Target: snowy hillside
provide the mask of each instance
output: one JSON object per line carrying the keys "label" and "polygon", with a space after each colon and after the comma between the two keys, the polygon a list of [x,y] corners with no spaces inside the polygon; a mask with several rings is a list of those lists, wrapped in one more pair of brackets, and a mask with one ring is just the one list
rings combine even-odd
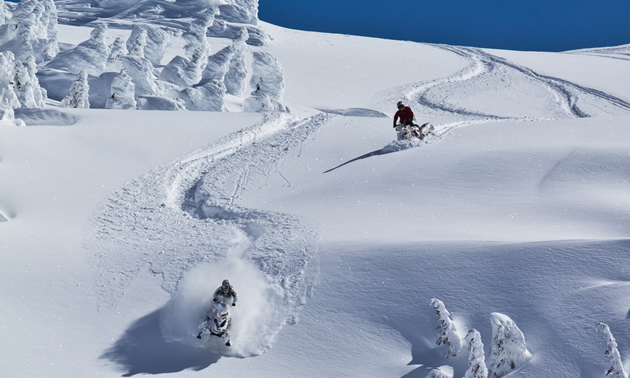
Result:
{"label": "snowy hillside", "polygon": [[[0,2],[0,303],[0,377],[111,377],[140,375],[270,377],[604,377],[618,372],[630,357],[630,241],[630,63],[627,46],[554,53],[499,51],[287,30],[258,20],[256,0],[200,1],[23,0],[19,5]],[[227,277],[238,294],[238,306],[232,308],[231,347],[214,338],[196,339],[215,290]],[[399,99],[414,109],[418,123],[431,122],[437,130],[428,139],[397,142],[392,120]]]}

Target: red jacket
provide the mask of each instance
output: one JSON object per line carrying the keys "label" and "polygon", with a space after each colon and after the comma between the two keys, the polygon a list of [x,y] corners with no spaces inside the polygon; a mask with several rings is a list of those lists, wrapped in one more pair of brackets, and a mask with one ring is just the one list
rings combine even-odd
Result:
{"label": "red jacket", "polygon": [[397,125],[397,122],[400,117],[400,123],[406,125],[411,124],[413,123],[414,115],[412,111],[409,107],[406,106],[402,109],[397,111],[394,117],[394,123],[393,121],[394,127]]}

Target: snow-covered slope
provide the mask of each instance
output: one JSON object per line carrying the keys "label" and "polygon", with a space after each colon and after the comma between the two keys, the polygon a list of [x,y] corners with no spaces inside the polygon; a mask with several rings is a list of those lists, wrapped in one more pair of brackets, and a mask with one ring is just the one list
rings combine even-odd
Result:
{"label": "snow-covered slope", "polygon": [[[43,109],[17,109],[15,115],[29,126],[0,122],[0,350],[0,371],[7,377],[66,377],[135,375],[309,377],[329,376],[424,377],[434,368],[450,364],[456,377],[463,377],[468,365],[467,350],[447,359],[435,342],[435,317],[429,301],[436,297],[445,303],[463,336],[473,327],[479,331],[488,354],[492,337],[491,313],[507,314],[524,333],[532,358],[511,375],[533,377],[603,377],[607,369],[606,341],[594,324],[608,323],[624,359],[630,351],[628,316],[630,184],[630,97],[624,48],[553,54],[487,50],[294,31],[259,22],[247,25],[271,36],[263,46],[248,44],[248,65],[253,51],[271,53],[284,72],[284,103],[291,113],[242,113],[243,97],[226,96],[225,107],[235,112],[174,112],[59,108],[55,100]],[[239,295],[239,305],[233,309],[233,346],[229,348],[193,337],[213,290],[228,277]],[[398,99],[410,104],[419,121],[436,125],[436,135],[420,143],[396,143],[391,121]],[[88,25],[105,7],[89,11],[67,1],[59,14],[67,18],[58,35],[61,50],[67,51],[90,37]],[[134,2],[142,17],[172,28],[184,26],[145,12],[158,2]],[[185,40],[175,35],[161,63],[165,64],[184,50]],[[213,53],[230,44],[229,38],[208,38]],[[111,28],[108,42],[118,36],[128,37],[129,30]],[[120,15],[107,15],[121,26],[130,21]]]}

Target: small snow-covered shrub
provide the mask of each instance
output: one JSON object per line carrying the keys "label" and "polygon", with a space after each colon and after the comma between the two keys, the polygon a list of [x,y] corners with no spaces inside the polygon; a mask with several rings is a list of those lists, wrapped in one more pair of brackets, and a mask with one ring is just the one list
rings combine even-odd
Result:
{"label": "small snow-covered shrub", "polygon": [[504,314],[496,313],[491,313],[491,319],[493,332],[488,361],[489,377],[502,377],[525,363],[531,358],[531,354],[527,349],[524,335],[514,322],[514,321]]}
{"label": "small snow-covered shrub", "polygon": [[70,92],[62,101],[61,103],[63,107],[74,108],[90,108],[89,97],[89,93],[88,76],[86,71],[81,71],[77,80],[73,82]]}
{"label": "small snow-covered shrub", "polygon": [[108,99],[106,105],[106,109],[136,109],[137,103],[134,97],[135,95],[135,86],[124,68],[113,80],[111,86],[111,95]]}
{"label": "small snow-covered shrub", "polygon": [[484,346],[481,340],[481,336],[477,330],[473,329],[468,332],[468,333],[465,339],[468,344],[469,356],[469,367],[466,372],[464,378],[487,378],[488,374],[488,370],[485,363]]}
{"label": "small snow-covered shrub", "polygon": [[623,368],[623,366],[620,355],[617,348],[617,344],[610,330],[609,326],[604,323],[598,322],[596,326],[606,339],[607,344],[605,354],[609,361],[610,367],[606,372],[606,376],[609,376],[615,378],[627,378],[627,375]]}
{"label": "small snow-covered shrub", "polygon": [[431,370],[431,372],[425,377],[428,378],[453,378],[454,372],[452,367],[448,366],[441,366],[441,367]]}
{"label": "small snow-covered shrub", "polygon": [[431,306],[435,309],[435,314],[438,319],[438,323],[435,330],[439,332],[438,338],[436,342],[439,345],[446,345],[448,348],[445,353],[445,357],[456,356],[461,351],[462,347],[461,339],[457,332],[456,326],[450,317],[450,313],[445,307],[444,303],[437,299],[431,299]]}

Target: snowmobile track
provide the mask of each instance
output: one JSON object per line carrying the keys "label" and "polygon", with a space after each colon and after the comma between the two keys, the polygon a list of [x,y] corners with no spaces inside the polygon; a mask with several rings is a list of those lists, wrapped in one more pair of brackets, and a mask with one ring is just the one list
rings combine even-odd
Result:
{"label": "snowmobile track", "polygon": [[92,227],[86,239],[86,248],[92,252],[90,259],[96,274],[96,291],[101,309],[114,308],[134,279],[144,274],[161,276],[163,289],[173,294],[184,274],[196,265],[226,259],[226,251],[234,247],[235,235],[243,235],[250,240],[242,258],[255,264],[277,290],[283,301],[277,311],[285,321],[293,318],[297,306],[304,303],[317,274],[315,252],[317,248],[316,233],[312,228],[291,215],[244,208],[234,204],[238,197],[251,188],[253,179],[275,172],[277,162],[293,150],[299,151],[302,143],[322,126],[338,116],[323,113],[303,120],[284,114],[269,114],[255,125],[236,132],[169,165],[160,167],[138,178],[117,192],[104,203],[93,219]]}

